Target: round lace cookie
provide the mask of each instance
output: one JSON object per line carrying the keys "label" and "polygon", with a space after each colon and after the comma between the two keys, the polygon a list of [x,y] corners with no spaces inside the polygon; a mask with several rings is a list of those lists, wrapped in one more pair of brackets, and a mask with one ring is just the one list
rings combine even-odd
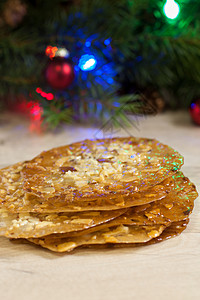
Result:
{"label": "round lace cookie", "polygon": [[5,212],[9,211],[13,213],[32,212],[42,213],[63,212],[76,212],[94,210],[115,210],[138,205],[141,205],[162,199],[172,191],[174,187],[174,178],[169,177],[159,184],[139,192],[135,193],[130,193],[127,195],[117,195],[113,198],[108,196],[106,197],[101,197],[101,195],[93,200],[89,199],[84,201],[80,197],[76,200],[72,201],[68,201],[65,199],[61,199],[57,197],[46,199],[32,193],[27,193],[24,189],[24,180],[21,174],[24,164],[25,163],[19,163],[12,166],[0,170],[0,210]]}
{"label": "round lace cookie", "polygon": [[159,142],[153,139],[147,139],[130,137],[128,138],[119,138],[96,140],[87,140],[69,145],[56,148],[43,152],[32,160],[26,163],[21,172],[24,182],[24,188],[26,192],[54,203],[75,203],[79,201],[92,201],[98,198],[116,199],[119,196],[126,196],[146,190],[160,183],[166,178],[171,176],[180,169],[183,163],[183,157],[176,151],[170,147]]}

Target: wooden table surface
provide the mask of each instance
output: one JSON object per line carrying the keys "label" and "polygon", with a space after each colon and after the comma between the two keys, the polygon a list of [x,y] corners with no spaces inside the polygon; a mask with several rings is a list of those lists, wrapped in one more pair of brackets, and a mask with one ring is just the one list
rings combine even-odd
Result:
{"label": "wooden table surface", "polygon": [[[193,300],[200,299],[200,202],[198,197],[187,229],[179,237],[154,245],[144,247],[109,250],[91,250],[83,249],[70,254],[55,254],[38,247],[24,244],[14,243],[5,238],[0,237],[0,300],[12,299],[19,300],[61,299],[76,300],[108,300],[157,299]],[[9,115],[0,116],[0,163],[2,167],[22,160],[30,159],[43,150],[87,138],[93,138],[96,134],[97,128],[67,126],[55,132],[50,132],[43,135],[30,134],[27,123],[20,117]],[[138,123],[136,128],[129,129],[131,135],[156,138],[178,150],[185,158],[184,172],[197,186],[200,192],[200,127],[195,127],[190,121],[188,114],[180,112],[141,118]],[[126,133],[122,131],[116,135],[123,135]]]}

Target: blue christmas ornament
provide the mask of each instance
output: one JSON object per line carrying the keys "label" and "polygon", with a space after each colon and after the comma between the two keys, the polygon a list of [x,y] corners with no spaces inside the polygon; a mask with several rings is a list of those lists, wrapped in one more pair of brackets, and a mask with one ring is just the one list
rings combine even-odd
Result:
{"label": "blue christmas ornament", "polygon": [[79,61],[79,65],[78,63],[79,68],[83,71],[90,71],[95,69],[96,68],[97,62],[94,56],[93,55],[85,54],[86,55],[82,55]]}

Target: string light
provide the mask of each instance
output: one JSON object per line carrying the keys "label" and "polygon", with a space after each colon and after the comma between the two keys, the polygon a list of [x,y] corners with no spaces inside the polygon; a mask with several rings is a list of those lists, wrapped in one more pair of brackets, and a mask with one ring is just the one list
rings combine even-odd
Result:
{"label": "string light", "polygon": [[94,56],[93,55],[85,54],[86,55],[82,55],[79,61],[79,65],[78,63],[79,68],[83,71],[90,71],[95,69],[96,68],[97,62]]}
{"label": "string light", "polygon": [[49,46],[46,47],[45,53],[51,60],[54,56],[55,58],[55,55],[58,50],[58,48],[57,47],[53,47],[49,45]]}
{"label": "string light", "polygon": [[32,115],[34,120],[40,120],[41,118],[42,113],[42,109],[39,104],[40,103],[36,103],[32,102],[32,106],[30,110],[31,115]]}
{"label": "string light", "polygon": [[90,47],[91,46],[91,42],[89,41],[88,40],[85,44],[86,47]]}
{"label": "string light", "polygon": [[168,18],[172,20],[177,18],[180,12],[180,8],[178,3],[173,0],[167,0],[163,8],[163,11],[167,18]]}
{"label": "string light", "polygon": [[29,129],[31,132],[35,132],[39,134],[42,132],[42,119],[43,109],[38,102],[32,101],[27,101],[29,102],[25,102],[26,110],[26,111],[30,116],[30,124]]}
{"label": "string light", "polygon": [[50,101],[54,99],[54,95],[51,93],[47,93],[43,91],[42,90],[42,89],[38,87],[37,89],[36,87],[36,92],[42,96],[44,98],[45,98]]}
{"label": "string light", "polygon": [[46,47],[45,54],[51,59],[53,59],[55,56],[64,57],[66,58],[69,57],[69,51],[65,48],[59,48],[55,46],[55,47],[49,45],[49,46]]}
{"label": "string light", "polygon": [[104,42],[104,43],[107,47],[110,43],[112,41],[110,39],[106,39]]}

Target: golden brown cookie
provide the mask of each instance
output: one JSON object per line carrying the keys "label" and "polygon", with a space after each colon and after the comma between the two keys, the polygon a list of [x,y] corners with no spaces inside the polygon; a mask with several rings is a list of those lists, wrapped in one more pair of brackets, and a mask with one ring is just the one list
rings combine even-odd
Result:
{"label": "golden brown cookie", "polygon": [[114,244],[118,244],[125,243],[125,244],[132,243],[130,244],[137,243],[142,243],[147,242],[161,234],[165,228],[165,225],[144,226],[118,225],[120,226],[107,227],[98,231],[90,233],[83,235],[71,237],[62,237],[61,235],[55,236],[57,235],[51,236],[53,235],[42,237],[37,239],[31,238],[27,240],[33,243],[39,245],[52,251],[59,252],[69,252],[80,246],[93,245],[98,245],[110,243]]}
{"label": "golden brown cookie", "polygon": [[[174,198],[170,194],[167,199],[148,204],[148,207],[144,206],[130,208],[126,213],[105,224],[82,231],[65,234],[54,234],[36,239],[29,239],[29,241],[40,245],[53,251],[61,252],[70,251],[79,246],[87,245],[113,243],[144,243],[152,240],[148,238],[151,231],[151,238],[157,238],[151,242],[155,242],[163,240],[179,234],[185,229],[188,222],[188,216],[193,209],[194,201],[198,195],[194,186],[181,172],[176,181],[176,189],[173,193]],[[159,239],[159,233],[164,230],[164,232]],[[156,236],[152,236],[154,232]]]}
{"label": "golden brown cookie", "polygon": [[39,197],[53,203],[56,202],[60,207],[64,203],[73,203],[98,200],[98,198],[111,200],[121,196],[126,196],[146,190],[154,186],[159,184],[168,177],[172,176],[180,168],[183,163],[183,158],[178,152],[167,146],[155,140],[130,137],[128,138],[117,138],[97,140],[87,140],[69,145],[56,148],[43,152],[32,160],[24,165],[22,175],[25,181],[24,186],[25,191],[31,194]]}
{"label": "golden brown cookie", "polygon": [[129,193],[129,195],[116,195],[115,198],[111,197],[101,197],[100,194],[98,198],[91,200],[92,199],[82,201],[82,198],[79,198],[75,201],[67,201],[59,198],[49,199],[45,199],[39,196],[24,192],[23,182],[24,184],[23,178],[21,175],[21,171],[24,167],[24,163],[19,163],[12,166],[0,170],[0,210],[5,212],[9,211],[14,213],[21,212],[36,212],[40,213],[63,212],[73,212],[95,210],[114,210],[132,206],[141,205],[162,199],[174,189],[174,179],[171,177],[167,178],[161,183],[143,191],[135,193]]}
{"label": "golden brown cookie", "polygon": [[73,237],[69,237],[53,236],[48,236],[38,239],[27,239],[32,243],[43,247],[55,252],[69,252],[81,246],[86,247],[90,247],[103,246],[100,248],[106,248],[111,245],[114,247],[121,248],[127,246],[131,247],[140,246],[146,246],[154,244],[174,237],[182,233],[182,231],[186,229],[189,220],[188,218],[185,220],[168,224],[168,226],[160,225],[148,226],[120,225],[109,228],[103,229],[99,231]]}
{"label": "golden brown cookie", "polygon": [[49,214],[27,213],[18,213],[0,212],[0,235],[5,236],[11,238],[21,238],[38,237],[55,233],[63,233],[81,231],[110,221],[124,213],[128,209],[120,209],[122,210],[108,211],[96,211],[69,213],[55,213]]}
{"label": "golden brown cookie", "polygon": [[127,225],[143,225],[166,224],[170,222],[175,222],[186,219],[193,210],[194,201],[198,195],[195,186],[180,171],[175,176],[175,189],[162,200],[139,206],[132,207],[128,209],[115,210],[111,211],[95,211],[67,213],[52,213],[48,214],[30,213],[25,212],[21,213],[0,212],[0,235],[4,235],[11,238],[22,238],[37,237],[54,233],[63,233],[83,230],[87,228],[93,227],[106,222],[112,223],[113,226],[122,224]]}

